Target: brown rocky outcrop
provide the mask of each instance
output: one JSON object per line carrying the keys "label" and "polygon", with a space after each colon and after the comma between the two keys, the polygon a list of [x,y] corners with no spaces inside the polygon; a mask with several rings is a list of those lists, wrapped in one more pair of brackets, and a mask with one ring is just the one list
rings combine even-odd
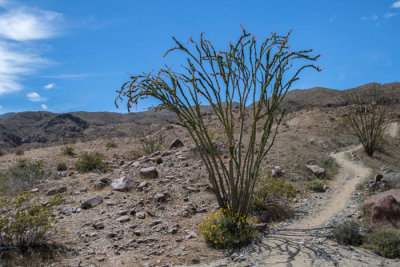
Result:
{"label": "brown rocky outcrop", "polygon": [[371,228],[376,229],[380,229],[390,227],[400,227],[400,203],[398,202],[400,199],[400,189],[393,189],[371,197],[364,202],[363,206],[363,210],[364,214],[370,218]]}

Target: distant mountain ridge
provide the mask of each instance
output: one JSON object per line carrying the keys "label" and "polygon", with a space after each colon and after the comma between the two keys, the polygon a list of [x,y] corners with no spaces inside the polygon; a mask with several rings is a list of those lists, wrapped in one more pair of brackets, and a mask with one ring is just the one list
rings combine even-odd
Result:
{"label": "distant mountain ridge", "polygon": [[[113,125],[131,124],[132,129],[140,129],[153,123],[161,125],[166,125],[170,121],[176,120],[176,116],[171,112],[164,110],[156,112],[151,110],[143,112],[122,114],[109,112],[75,112],[60,114],[42,111],[32,112],[22,112],[0,116],[0,148],[13,148],[24,144],[37,143],[41,144],[54,142],[74,138],[83,137],[86,130],[91,129],[90,133],[97,137],[101,137],[103,133],[101,131],[102,127],[109,127],[108,132],[117,130]],[[349,93],[372,88],[376,84],[370,83],[362,86],[346,90],[336,90],[327,88],[317,87],[309,89],[289,91],[284,99],[281,108],[290,113],[308,107],[338,107],[346,105]],[[400,83],[396,82],[382,85],[385,90],[393,90],[394,94],[393,98],[395,103],[400,104]],[[208,113],[212,112],[211,106],[201,106],[203,112]]]}

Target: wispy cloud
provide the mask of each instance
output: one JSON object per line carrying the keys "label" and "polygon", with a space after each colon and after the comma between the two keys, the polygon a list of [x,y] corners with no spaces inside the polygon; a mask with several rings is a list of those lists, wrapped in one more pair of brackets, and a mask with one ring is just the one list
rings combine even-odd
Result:
{"label": "wispy cloud", "polygon": [[332,22],[337,18],[337,14],[335,14],[328,20],[331,22]]}
{"label": "wispy cloud", "polygon": [[34,102],[42,102],[47,100],[47,98],[41,96],[36,92],[32,92],[25,95],[28,97],[29,101]]}
{"label": "wispy cloud", "polygon": [[0,5],[3,11],[0,15],[0,95],[15,92],[22,89],[21,78],[25,75],[34,73],[37,69],[47,65],[51,61],[46,59],[41,55],[42,53],[33,47],[32,40],[36,40],[45,39],[57,36],[59,34],[57,26],[62,19],[62,15],[58,13],[54,12],[37,9],[29,9],[9,3],[8,1],[0,0]]}
{"label": "wispy cloud", "polygon": [[92,75],[90,74],[85,73],[83,74],[62,74],[50,75],[46,75],[40,76],[44,78],[57,79],[71,79],[84,78]]}
{"label": "wispy cloud", "polygon": [[44,104],[41,104],[41,108],[45,110],[49,109],[48,108],[48,106]]}
{"label": "wispy cloud", "polygon": [[46,85],[43,87],[43,88],[47,90],[48,90],[52,89],[56,87],[56,84],[54,83],[50,83]]}
{"label": "wispy cloud", "polygon": [[366,20],[375,21],[379,19],[379,16],[375,14],[376,15],[368,16],[364,16],[359,19],[361,20]]}
{"label": "wispy cloud", "polygon": [[10,10],[4,14],[0,16],[0,36],[10,40],[21,41],[33,40],[50,38],[55,36],[59,34],[55,26],[54,28],[54,23],[58,20],[62,18],[61,14],[55,12],[39,10],[29,10],[25,8],[18,8],[14,10]]}
{"label": "wispy cloud", "polygon": [[400,1],[396,1],[398,2],[394,2],[391,7],[394,8],[400,8]]}
{"label": "wispy cloud", "polygon": [[389,19],[394,16],[398,15],[398,13],[393,12],[389,12],[385,14],[384,17],[385,19]]}

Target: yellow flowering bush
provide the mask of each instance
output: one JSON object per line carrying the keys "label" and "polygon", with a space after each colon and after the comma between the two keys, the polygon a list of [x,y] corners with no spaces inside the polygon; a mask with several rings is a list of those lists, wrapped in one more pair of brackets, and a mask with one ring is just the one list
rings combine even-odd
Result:
{"label": "yellow flowering bush", "polygon": [[198,226],[201,233],[207,244],[214,248],[220,249],[241,247],[250,243],[255,234],[254,224],[256,223],[256,219],[252,218],[249,218],[234,212],[229,209],[222,209],[222,208],[217,211],[209,213]]}
{"label": "yellow flowering bush", "polygon": [[38,245],[43,244],[47,237],[47,232],[52,226],[54,219],[51,212],[52,207],[61,203],[61,197],[59,196],[52,199],[51,201],[44,205],[37,203],[30,192],[26,191],[21,191],[15,199],[5,198],[0,199],[0,208],[7,210],[8,211],[0,216],[0,248],[17,248],[24,249]]}

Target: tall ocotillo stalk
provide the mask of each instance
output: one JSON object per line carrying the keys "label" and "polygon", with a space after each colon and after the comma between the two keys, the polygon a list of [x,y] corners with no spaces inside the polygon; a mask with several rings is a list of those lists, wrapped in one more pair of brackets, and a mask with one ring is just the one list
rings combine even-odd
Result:
{"label": "tall ocotillo stalk", "polygon": [[[173,37],[177,46],[167,51],[164,56],[175,50],[183,52],[187,57],[182,72],[176,72],[167,67],[159,70],[157,74],[147,73],[130,77],[130,81],[124,83],[118,94],[115,103],[126,98],[128,110],[141,99],[151,96],[162,102],[157,108],[164,108],[176,113],[182,124],[188,131],[195,143],[206,168],[218,202],[220,206],[247,215],[249,210],[256,181],[261,163],[274,143],[278,127],[285,113],[277,111],[286,93],[294,81],[299,80],[299,74],[306,68],[320,69],[312,64],[304,64],[293,67],[292,62],[299,60],[316,61],[319,56],[310,56],[312,50],[291,51],[288,42],[291,32],[284,36],[274,33],[260,44],[255,36],[248,33],[242,26],[243,32],[235,44],[231,43],[226,51],[217,51],[210,41],[206,40],[202,32],[199,42],[189,39],[190,47],[184,45]],[[205,124],[200,107],[200,105],[210,105],[222,126],[229,152],[229,158],[226,162],[216,149]],[[256,132],[261,126],[261,133]],[[244,138],[246,132],[249,138]],[[239,110],[234,112],[234,107]]]}

